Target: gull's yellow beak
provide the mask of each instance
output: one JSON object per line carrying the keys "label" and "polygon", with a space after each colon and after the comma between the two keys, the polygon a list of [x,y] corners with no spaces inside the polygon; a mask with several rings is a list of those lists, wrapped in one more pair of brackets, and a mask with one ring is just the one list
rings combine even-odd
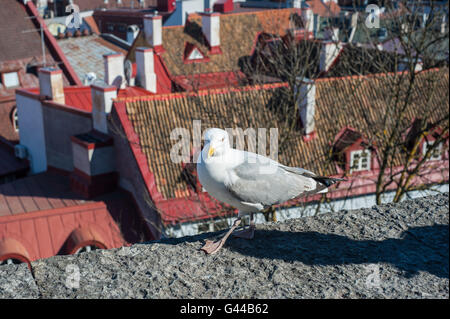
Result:
{"label": "gull's yellow beak", "polygon": [[208,153],[208,158],[209,158],[213,155],[215,151],[213,147],[210,147]]}

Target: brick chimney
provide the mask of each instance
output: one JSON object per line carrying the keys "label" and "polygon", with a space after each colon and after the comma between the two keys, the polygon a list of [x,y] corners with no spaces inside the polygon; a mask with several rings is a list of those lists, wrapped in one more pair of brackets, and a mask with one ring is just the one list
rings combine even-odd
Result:
{"label": "brick chimney", "polygon": [[154,50],[154,52],[158,53],[164,51],[162,43],[162,17],[158,15],[144,15],[144,31],[145,39]]}
{"label": "brick chimney", "polygon": [[117,88],[113,86],[103,85],[91,85],[92,107],[92,111],[93,129],[108,135],[107,116],[111,111],[113,102],[113,99],[117,97]]}
{"label": "brick chimney", "polygon": [[161,12],[171,12],[175,10],[176,4],[176,0],[157,0],[157,10]]}
{"label": "brick chimney", "polygon": [[154,67],[154,58],[155,60],[153,49],[144,47],[137,47],[136,52],[137,76],[139,85],[143,88],[153,93],[157,93],[157,82],[156,75]]}
{"label": "brick chimney", "polygon": [[297,106],[299,109],[300,117],[304,131],[305,139],[309,139],[315,136],[315,120],[316,92],[316,86],[314,81],[306,78],[297,78],[296,84],[295,91],[297,102]]}
{"label": "brick chimney", "polygon": [[112,85],[118,88],[126,88],[126,80],[124,72],[124,55],[121,53],[111,53],[103,56],[104,57],[105,75],[105,81],[108,85]]}
{"label": "brick chimney", "polygon": [[39,76],[40,95],[45,98],[51,100],[56,103],[65,104],[65,98],[64,94],[63,85],[62,70],[54,68],[40,68],[38,76]]}
{"label": "brick chimney", "polygon": [[218,54],[222,53],[220,47],[220,13],[215,12],[211,13],[206,11],[205,13],[201,13],[202,19],[202,31],[205,37],[208,42],[209,48],[209,54]]}
{"label": "brick chimney", "polygon": [[70,176],[71,189],[75,192],[86,198],[90,198],[114,191],[117,185],[118,179],[118,175],[115,170],[115,158],[113,140],[110,136],[94,130],[90,132],[76,135],[71,137],[74,169]]}
{"label": "brick chimney", "polygon": [[113,101],[111,100],[117,96],[117,88],[113,86],[101,85],[91,85],[92,102],[93,106],[92,110],[93,130],[89,132],[75,135],[71,137],[74,170],[70,176],[71,186],[72,190],[80,194],[86,198],[90,198],[113,191],[117,186],[118,176],[115,170],[115,158],[113,141],[112,137],[108,135],[107,116],[111,111]]}

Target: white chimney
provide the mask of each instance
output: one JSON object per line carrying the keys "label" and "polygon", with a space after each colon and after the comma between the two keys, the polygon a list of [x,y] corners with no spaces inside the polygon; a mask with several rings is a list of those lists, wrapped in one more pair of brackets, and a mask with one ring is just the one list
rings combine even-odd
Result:
{"label": "white chimney", "polygon": [[140,86],[145,89],[153,93],[157,93],[157,87],[156,74],[154,68],[154,53],[152,48],[138,47],[136,50],[137,77]]}
{"label": "white chimney", "polygon": [[126,82],[124,71],[124,55],[121,53],[110,53],[112,54],[107,54],[103,56],[105,65],[105,81],[108,85],[112,85],[118,88],[125,88]]}
{"label": "white chimney", "polygon": [[105,134],[108,134],[107,115],[111,112],[113,101],[117,96],[117,88],[113,86],[105,85],[91,85],[92,105],[92,110],[93,128],[96,130]]}
{"label": "white chimney", "polygon": [[313,80],[310,80],[306,78],[297,78],[295,90],[296,97],[301,119],[303,126],[305,135],[311,135],[315,130],[315,122],[314,118],[315,114],[315,108],[316,100],[315,102],[316,92],[316,86]]}
{"label": "white chimney", "polygon": [[64,94],[63,85],[62,70],[54,68],[40,68],[39,71],[39,77],[40,95],[57,103],[65,104],[65,98]]}
{"label": "white chimney", "polygon": [[159,52],[163,50],[162,43],[162,17],[158,15],[144,15],[144,34],[146,40],[149,44],[155,51],[155,52]]}
{"label": "white chimney", "polygon": [[314,20],[314,15],[311,9],[308,7],[309,8],[304,8],[302,11],[302,18],[303,22],[305,25],[305,30],[309,32],[313,32],[314,34],[314,25],[315,27]]}
{"label": "white chimney", "polygon": [[220,13],[212,13],[206,12],[208,13],[201,13],[202,17],[202,31],[208,42],[210,49],[210,54],[217,54],[221,53],[220,46]]}
{"label": "white chimney", "polygon": [[327,72],[330,68],[335,60],[338,56],[342,47],[340,43],[337,43],[333,41],[323,41],[321,46],[320,53],[320,71],[323,72]]}

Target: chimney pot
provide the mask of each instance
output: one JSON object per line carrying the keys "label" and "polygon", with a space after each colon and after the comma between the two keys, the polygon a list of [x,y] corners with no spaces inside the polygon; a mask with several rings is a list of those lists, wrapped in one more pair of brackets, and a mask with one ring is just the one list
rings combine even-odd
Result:
{"label": "chimney pot", "polygon": [[202,31],[208,42],[210,49],[210,54],[221,54],[220,45],[220,13],[214,12],[213,13],[205,12],[206,13],[201,13],[202,17]]}
{"label": "chimney pot", "polygon": [[312,11],[309,7],[302,9],[302,19],[305,25],[305,27],[306,31],[311,32],[315,35],[315,30],[314,15]]}
{"label": "chimney pot", "polygon": [[40,95],[46,98],[50,99],[56,103],[65,104],[65,99],[63,85],[62,70],[54,68],[40,68],[39,71],[39,77]]}
{"label": "chimney pot", "polygon": [[108,85],[112,85],[118,88],[125,88],[126,82],[124,71],[124,55],[121,53],[110,53],[112,54],[107,54],[103,56],[105,65],[105,81]]}
{"label": "chimney pot", "polygon": [[297,104],[299,109],[300,115],[304,130],[304,134],[307,136],[313,136],[315,129],[315,122],[314,115],[315,117],[316,93],[316,86],[314,81],[306,78],[297,78],[296,84],[295,93],[297,97]]}
{"label": "chimney pot", "polygon": [[144,34],[146,40],[154,50],[156,52],[163,52],[162,37],[162,17],[158,15],[144,15]]}
{"label": "chimney pot", "polygon": [[111,112],[113,101],[117,96],[117,89],[115,86],[103,85],[91,85],[92,107],[92,114],[93,126],[94,130],[101,132],[108,135],[107,116]]}
{"label": "chimney pot", "polygon": [[140,47],[136,49],[137,78],[140,86],[149,91],[157,94],[157,86],[156,75],[154,67],[154,51],[152,48]]}

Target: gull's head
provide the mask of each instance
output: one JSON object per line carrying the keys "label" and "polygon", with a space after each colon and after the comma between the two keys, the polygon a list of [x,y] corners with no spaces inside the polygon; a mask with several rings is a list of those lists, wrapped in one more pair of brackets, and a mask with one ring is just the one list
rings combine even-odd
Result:
{"label": "gull's head", "polygon": [[208,158],[224,155],[226,151],[230,148],[229,138],[228,133],[224,130],[216,128],[213,128],[206,131],[204,137],[205,141],[205,145],[203,149],[203,154],[204,158]]}

